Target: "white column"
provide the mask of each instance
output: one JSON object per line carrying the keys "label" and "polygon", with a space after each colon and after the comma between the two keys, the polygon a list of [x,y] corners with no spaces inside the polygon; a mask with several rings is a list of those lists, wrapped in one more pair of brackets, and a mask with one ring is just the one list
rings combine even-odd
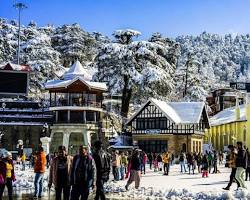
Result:
{"label": "white column", "polygon": [[67,131],[66,130],[63,134],[63,146],[65,146],[67,151],[68,151],[69,147],[69,141],[70,135],[71,133]]}
{"label": "white column", "polygon": [[54,111],[56,112],[56,122],[58,122],[58,111]]}
{"label": "white column", "polygon": [[83,122],[86,123],[86,111],[83,111]]}
{"label": "white column", "polygon": [[50,153],[49,149],[51,140],[51,138],[47,137],[42,137],[43,138],[40,138],[41,143],[42,141],[42,147],[43,147],[46,154],[46,155]]}
{"label": "white column", "polygon": [[96,112],[94,112],[94,122],[96,122],[97,121]]}
{"label": "white column", "polygon": [[91,145],[91,137],[89,131],[87,129],[83,129],[82,134],[83,134],[84,142],[84,146],[85,144],[88,148],[88,149],[90,153],[91,147],[90,149]]}
{"label": "white column", "polygon": [[67,113],[67,121],[70,122],[70,110],[68,110]]}

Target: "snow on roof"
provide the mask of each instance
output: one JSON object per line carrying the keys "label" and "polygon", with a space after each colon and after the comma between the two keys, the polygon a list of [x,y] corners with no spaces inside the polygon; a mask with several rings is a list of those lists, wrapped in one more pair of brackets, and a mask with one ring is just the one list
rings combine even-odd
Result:
{"label": "snow on roof", "polygon": [[240,119],[238,120],[236,120],[235,107],[236,106],[228,108],[218,113],[212,117],[210,119],[210,125],[213,126],[217,126],[223,124],[225,124],[237,121],[245,121],[246,119],[245,104],[243,104],[239,106],[240,108]]}
{"label": "snow on roof", "polygon": [[202,113],[203,110],[205,106],[205,103],[203,102],[170,102],[169,105],[174,109],[181,119],[181,123],[185,123],[183,124],[190,123],[199,123]]}
{"label": "snow on roof", "polygon": [[20,65],[9,62],[7,63],[1,64],[0,67],[1,70],[6,70],[21,71],[32,71],[31,67],[27,65]]}
{"label": "snow on roof", "polygon": [[181,122],[181,119],[178,113],[174,110],[172,106],[170,106],[168,102],[162,101],[155,99],[151,99],[151,102],[169,118],[174,122],[178,124],[179,123]]}
{"label": "snow on roof", "polygon": [[73,79],[65,80],[49,80],[45,85],[45,89],[60,88],[66,88],[73,83],[78,80],[79,80],[86,85],[91,89],[94,88],[94,89],[98,89],[106,91],[107,89],[107,87],[106,83],[96,82],[87,81],[82,78],[84,77],[80,77],[78,76]]}
{"label": "snow on roof", "polygon": [[98,82],[94,82],[90,81],[92,78],[94,72],[91,73],[91,71],[84,68],[78,60],[70,67],[70,69],[66,72],[65,72],[63,76],[63,80],[50,80],[45,83],[45,89],[60,88],[66,88],[73,83],[78,80],[79,80],[86,85],[91,89],[93,88],[95,89],[99,89],[105,91],[108,89],[106,83]]}
{"label": "snow on roof", "polygon": [[131,122],[133,118],[137,116],[142,109],[150,102],[154,105],[165,114],[165,116],[175,123],[176,124],[182,124],[199,123],[202,113],[203,110],[205,106],[205,103],[201,102],[167,102],[155,99],[154,100],[153,98],[149,100],[129,119],[127,123]]}
{"label": "snow on roof", "polygon": [[77,60],[64,75],[63,74],[64,79],[73,79],[77,76],[80,76],[84,78],[85,80],[90,81],[92,79],[92,75],[88,72],[88,70],[83,67],[81,63]]}

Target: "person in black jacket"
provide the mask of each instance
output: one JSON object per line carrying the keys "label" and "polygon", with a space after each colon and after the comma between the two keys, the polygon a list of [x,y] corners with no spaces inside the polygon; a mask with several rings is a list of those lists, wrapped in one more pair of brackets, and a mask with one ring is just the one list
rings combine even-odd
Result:
{"label": "person in black jacket", "polygon": [[140,156],[138,149],[137,151],[136,149],[132,156],[131,161],[131,167],[130,176],[125,187],[127,191],[129,186],[133,181],[135,181],[135,188],[138,189],[140,184],[140,167],[141,165],[139,156]]}
{"label": "person in black jacket", "polygon": [[213,173],[217,173],[218,171],[218,166],[217,168],[218,160],[218,156],[217,151],[214,150],[213,154],[214,152],[213,159],[213,166],[214,168]]}
{"label": "person in black jacket", "polygon": [[248,147],[246,151],[247,154],[248,162],[247,162],[246,175],[245,181],[248,181],[248,178],[250,182],[250,153],[248,149]]}
{"label": "person in black jacket", "polygon": [[108,153],[103,150],[103,145],[101,141],[96,141],[94,144],[94,150],[93,157],[95,161],[96,165],[97,172],[96,191],[96,193],[95,200],[100,200],[98,199],[104,200],[106,199],[103,184],[108,181],[111,168],[111,157]]}
{"label": "person in black jacket", "polygon": [[96,183],[96,167],[94,159],[88,154],[88,148],[81,145],[79,148],[79,154],[75,156],[74,156],[73,160],[72,169],[71,173],[70,180],[72,186],[71,195],[71,200],[79,200],[80,195],[81,196],[81,200],[87,200],[89,195],[89,191],[90,187],[95,187]]}
{"label": "person in black jacket", "polygon": [[153,157],[153,153],[151,153],[153,152],[149,153],[147,157],[148,157],[149,164],[150,170],[152,169]]}
{"label": "person in black jacket", "polygon": [[242,145],[242,142],[237,142],[237,149],[238,151],[236,155],[237,155],[236,160],[236,168],[237,166],[235,178],[239,183],[241,188],[247,188],[247,185],[246,187],[244,176],[245,170],[247,167],[247,157],[246,152]]}

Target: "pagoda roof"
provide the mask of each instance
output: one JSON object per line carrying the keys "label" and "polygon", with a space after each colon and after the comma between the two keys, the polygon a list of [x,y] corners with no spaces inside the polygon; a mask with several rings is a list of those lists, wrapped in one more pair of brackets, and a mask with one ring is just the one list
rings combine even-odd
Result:
{"label": "pagoda roof", "polygon": [[79,80],[80,81],[87,86],[90,90],[93,89],[101,90],[105,91],[107,90],[107,86],[106,83],[97,82],[87,81],[83,79],[85,78],[78,76],[73,79],[65,80],[52,80],[48,81],[45,85],[45,89],[65,88],[66,88],[70,85]]}
{"label": "pagoda roof", "polygon": [[90,81],[92,79],[92,75],[88,72],[88,70],[83,67],[81,63],[77,60],[69,69],[68,71],[64,73],[63,78],[68,80],[69,79],[73,79],[78,76],[80,76],[84,78],[84,80]]}

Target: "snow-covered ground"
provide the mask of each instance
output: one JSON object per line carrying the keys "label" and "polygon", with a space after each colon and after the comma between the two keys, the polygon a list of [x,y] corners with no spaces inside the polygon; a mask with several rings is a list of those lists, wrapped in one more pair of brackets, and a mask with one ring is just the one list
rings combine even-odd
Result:
{"label": "snow-covered ground", "polygon": [[[246,200],[250,199],[250,181],[247,181],[248,190],[242,190],[236,191],[236,185],[234,182],[230,191],[224,191],[222,188],[226,186],[228,182],[230,173],[230,169],[219,166],[220,174],[209,174],[209,178],[202,178],[200,174],[197,173],[193,175],[185,174],[180,173],[179,165],[175,165],[170,167],[170,172],[169,176],[163,176],[161,172],[154,172],[148,169],[147,168],[146,175],[142,175],[141,184],[139,190],[136,190],[133,183],[127,192],[125,189],[126,180],[117,182],[110,181],[106,186],[106,188],[108,195],[111,199],[132,199],[165,200],[169,199],[174,200],[191,200],[195,199],[208,200],[228,200],[239,199]],[[25,193],[33,193],[33,170],[29,169],[24,172],[17,169],[16,174],[17,181],[14,184],[18,195]],[[48,170],[45,176],[45,181],[44,186],[47,187],[47,182]],[[44,195],[47,195],[46,188],[44,188]]]}
{"label": "snow-covered ground", "polygon": [[231,188],[231,191],[224,191],[222,188],[227,186],[228,181],[230,173],[230,169],[220,166],[219,169],[221,173],[217,174],[209,174],[209,178],[202,178],[201,174],[195,173],[197,174],[181,174],[180,171],[179,165],[175,165],[170,168],[170,176],[163,176],[161,172],[155,172],[148,170],[145,175],[142,175],[140,189],[135,190],[133,184],[127,192],[124,188],[126,181],[120,181],[116,183],[110,183],[107,189],[114,194],[109,195],[117,198],[117,196],[122,197],[125,199],[162,199],[160,200],[169,199],[184,200],[201,199],[205,200],[210,199],[215,199],[219,200],[228,199],[250,199],[250,181],[247,182],[249,190],[242,190],[236,191],[237,186],[234,182]]}

